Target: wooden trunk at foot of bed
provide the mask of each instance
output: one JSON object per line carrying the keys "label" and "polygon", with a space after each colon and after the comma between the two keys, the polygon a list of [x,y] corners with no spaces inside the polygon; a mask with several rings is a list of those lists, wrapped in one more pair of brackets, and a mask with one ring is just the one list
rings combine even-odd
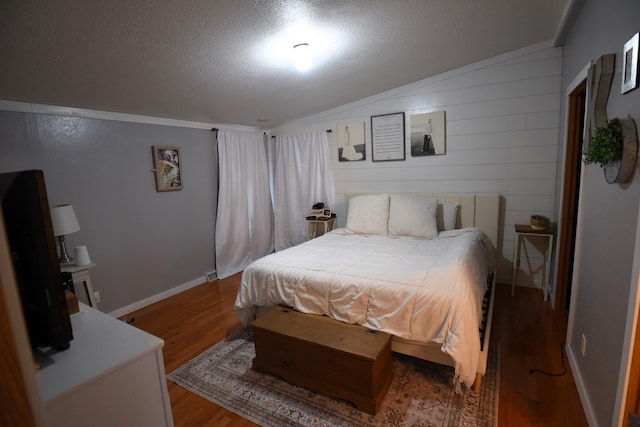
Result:
{"label": "wooden trunk at foot of bed", "polygon": [[361,326],[342,323],[324,316],[300,313],[283,307],[275,307],[264,316],[251,323],[254,333],[256,356],[253,361],[253,370],[273,374],[291,383],[321,394],[340,398],[352,403],[360,410],[372,414],[378,410],[393,380],[393,370],[391,360],[391,335],[380,332],[372,332]]}

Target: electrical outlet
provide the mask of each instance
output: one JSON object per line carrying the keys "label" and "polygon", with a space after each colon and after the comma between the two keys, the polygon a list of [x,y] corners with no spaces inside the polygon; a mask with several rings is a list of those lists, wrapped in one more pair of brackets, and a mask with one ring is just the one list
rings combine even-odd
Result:
{"label": "electrical outlet", "polygon": [[211,282],[217,279],[217,274],[215,270],[207,273],[205,273],[205,275],[207,282]]}
{"label": "electrical outlet", "polygon": [[100,296],[100,292],[98,291],[94,291],[94,297],[96,304],[99,304],[101,301]]}
{"label": "electrical outlet", "polygon": [[587,340],[585,335],[583,334],[582,333],[581,342],[581,353],[583,357],[586,356]]}

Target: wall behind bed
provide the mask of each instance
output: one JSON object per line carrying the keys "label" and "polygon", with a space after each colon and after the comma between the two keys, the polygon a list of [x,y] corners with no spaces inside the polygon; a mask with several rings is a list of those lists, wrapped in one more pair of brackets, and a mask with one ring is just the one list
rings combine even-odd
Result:
{"label": "wall behind bed", "polygon": [[[530,214],[541,214],[553,218],[557,156],[559,139],[562,60],[562,48],[553,48],[550,41],[511,52],[305,118],[271,130],[272,135],[331,129],[329,137],[334,197],[332,207],[337,214],[339,227],[345,224],[345,194],[355,192],[478,193],[498,193],[502,195],[500,221],[498,282],[510,284],[515,223],[528,223]],[[405,161],[371,162],[371,115],[405,112]],[[446,155],[410,157],[410,115],[443,110],[446,114]],[[355,122],[365,122],[366,161],[338,162],[337,126]],[[540,287],[542,275],[542,253],[544,242],[526,241],[529,265],[519,273],[517,284]]]}

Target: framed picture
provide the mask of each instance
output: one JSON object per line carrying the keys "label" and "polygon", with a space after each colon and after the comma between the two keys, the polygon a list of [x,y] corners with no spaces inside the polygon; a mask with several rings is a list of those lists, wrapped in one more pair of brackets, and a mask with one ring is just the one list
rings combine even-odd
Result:
{"label": "framed picture", "polygon": [[337,130],[338,138],[338,157],[340,162],[351,161],[361,161],[366,159],[365,132],[365,125],[364,121],[359,123],[354,123],[338,126]]}
{"label": "framed picture", "polygon": [[445,120],[445,111],[439,111],[435,112],[412,115],[410,117],[411,147],[411,153],[412,157],[422,156],[439,155],[445,154],[446,143]]}
{"label": "framed picture", "polygon": [[623,63],[621,85],[621,94],[631,91],[637,87],[638,79],[637,70],[638,72],[638,57],[639,37],[639,33],[637,33],[624,45],[623,54]]}
{"label": "framed picture", "polygon": [[405,117],[404,113],[397,113],[373,116],[371,118],[372,148],[372,161],[382,161],[405,160]]}
{"label": "framed picture", "polygon": [[170,191],[181,190],[183,187],[183,180],[181,162],[180,151],[180,147],[158,146],[153,146],[152,151],[154,166],[154,170],[156,189],[158,192],[165,191]]}

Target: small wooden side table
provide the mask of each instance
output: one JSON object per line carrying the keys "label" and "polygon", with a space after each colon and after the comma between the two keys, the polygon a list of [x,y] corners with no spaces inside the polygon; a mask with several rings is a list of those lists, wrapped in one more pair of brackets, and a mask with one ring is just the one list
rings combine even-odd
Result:
{"label": "small wooden side table", "polygon": [[87,296],[90,307],[97,308],[97,304],[93,287],[90,278],[89,269],[95,267],[96,263],[91,263],[86,265],[80,266],[73,264],[61,264],[60,267],[61,272],[67,272],[71,273],[74,287],[79,284],[82,284]]}
{"label": "small wooden side table", "polygon": [[[306,218],[307,224],[307,238],[312,239],[333,230],[335,223],[336,217],[326,218],[318,218],[310,217]],[[318,232],[320,227],[320,233]]]}
{"label": "small wooden side table", "polygon": [[513,266],[511,288],[511,295],[514,296],[518,264],[520,257],[520,249],[522,236],[535,236],[547,238],[548,244],[545,252],[544,261],[544,272],[542,284],[542,289],[545,302],[548,297],[548,292],[550,269],[550,261],[553,245],[553,239],[554,233],[551,229],[539,230],[533,229],[530,225],[516,224],[515,227],[515,237],[513,261]]}

